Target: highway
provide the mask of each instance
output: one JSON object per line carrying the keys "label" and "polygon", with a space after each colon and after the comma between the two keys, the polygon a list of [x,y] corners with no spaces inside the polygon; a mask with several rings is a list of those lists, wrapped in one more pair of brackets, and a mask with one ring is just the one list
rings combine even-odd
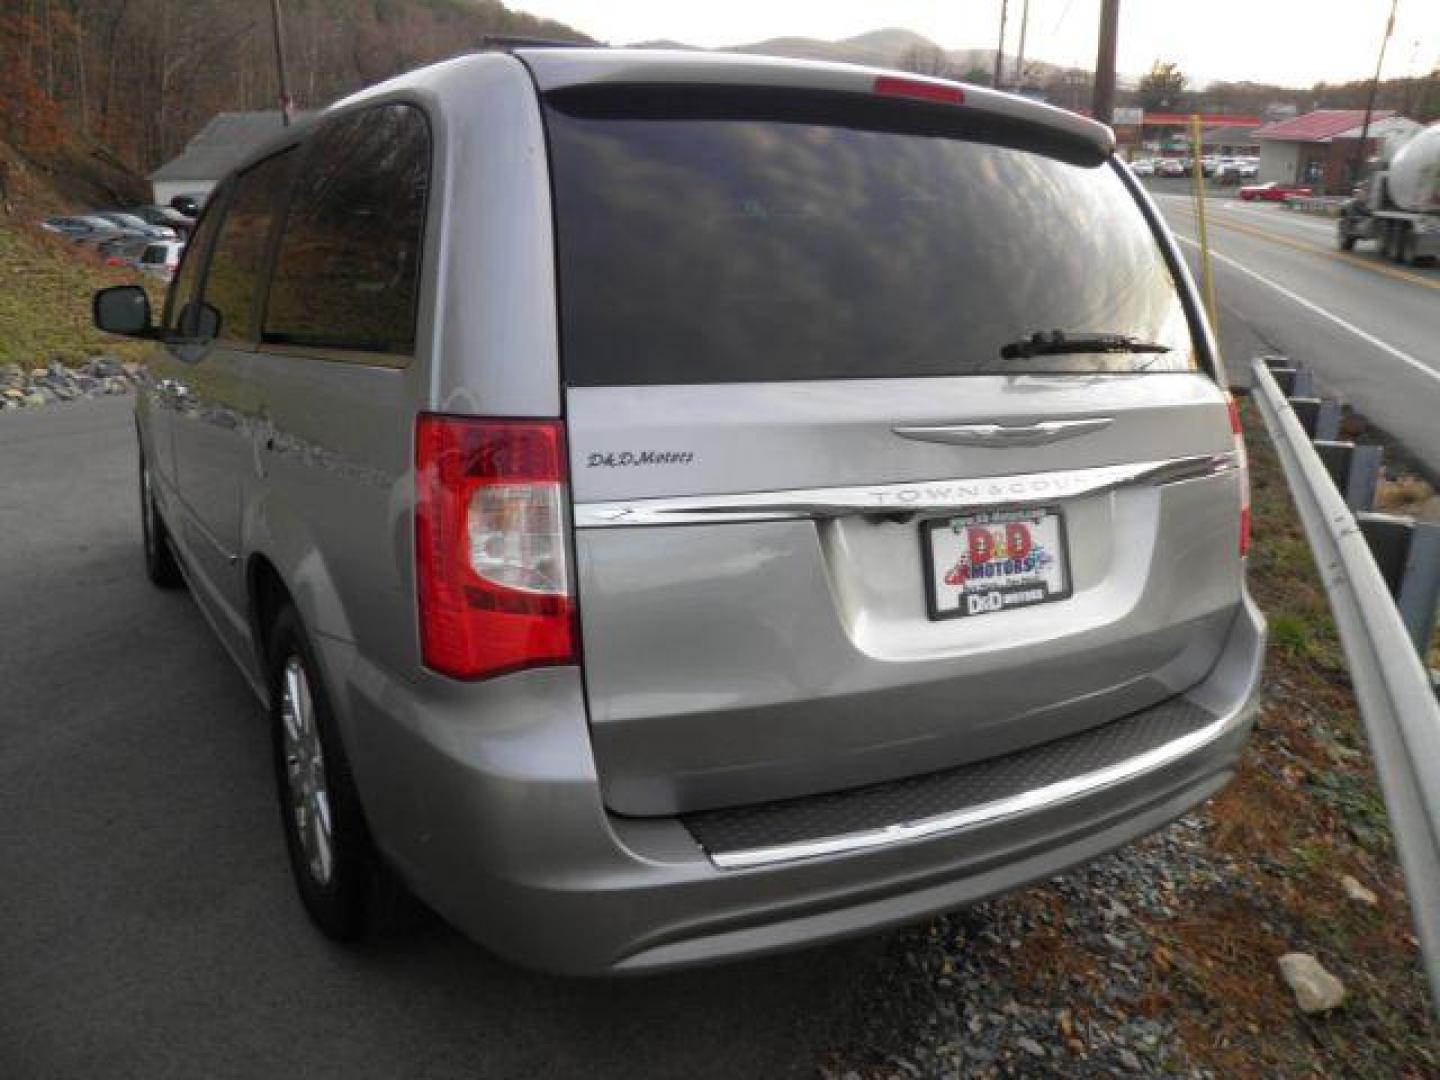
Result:
{"label": "highway", "polygon": [[[1314,368],[1325,391],[1349,402],[1355,410],[1399,440],[1426,469],[1440,476],[1440,266],[1405,267],[1383,260],[1369,242],[1346,254],[1337,250],[1333,220],[1291,211],[1275,204],[1252,204],[1224,195],[1206,200],[1222,348],[1232,381],[1243,381],[1250,357],[1261,352],[1283,353]],[[1155,198],[1189,258],[1198,280],[1197,221],[1193,199],[1181,194],[1157,190]]]}

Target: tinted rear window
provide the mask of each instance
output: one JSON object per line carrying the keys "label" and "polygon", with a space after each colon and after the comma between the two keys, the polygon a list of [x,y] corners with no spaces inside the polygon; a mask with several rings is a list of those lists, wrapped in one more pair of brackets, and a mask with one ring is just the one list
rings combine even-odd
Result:
{"label": "tinted rear window", "polygon": [[[728,382],[991,373],[1176,371],[1194,369],[1188,323],[1172,275],[1140,209],[1108,163],[1077,164],[1016,147],[1024,141],[982,132],[984,140],[935,134],[924,125],[820,120],[812,107],[790,115],[772,106],[733,113],[688,107],[667,115],[664,106],[612,111],[553,97],[546,105],[555,194],[565,378],[573,385]],[[1167,354],[1089,354],[1001,360],[1001,346],[1039,331],[1126,334],[1170,347]]]}

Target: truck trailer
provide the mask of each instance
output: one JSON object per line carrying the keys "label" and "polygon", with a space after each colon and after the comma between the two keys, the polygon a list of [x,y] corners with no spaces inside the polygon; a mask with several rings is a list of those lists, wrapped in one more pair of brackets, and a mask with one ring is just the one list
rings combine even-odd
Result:
{"label": "truck trailer", "polygon": [[1431,125],[1404,144],[1388,162],[1379,161],[1351,200],[1345,204],[1338,222],[1338,243],[1341,250],[1351,251],[1359,240],[1376,240],[1386,259],[1412,265],[1424,259],[1440,258],[1440,123]]}

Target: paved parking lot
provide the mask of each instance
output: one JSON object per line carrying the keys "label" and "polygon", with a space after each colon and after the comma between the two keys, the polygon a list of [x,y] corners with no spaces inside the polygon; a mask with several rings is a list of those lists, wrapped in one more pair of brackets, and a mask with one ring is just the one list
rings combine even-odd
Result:
{"label": "paved parking lot", "polygon": [[129,397],[0,414],[0,609],[0,958],[0,1078],[22,1080],[79,1077],[709,1077],[814,1075],[813,1060],[848,1025],[850,1011],[882,958],[883,938],[704,972],[621,982],[569,981],[534,975],[500,963],[437,921],[403,938],[350,952],[330,944],[312,930],[292,893],[271,785],[266,731],[259,709],[187,595],[156,593],[142,578],[137,545]]}

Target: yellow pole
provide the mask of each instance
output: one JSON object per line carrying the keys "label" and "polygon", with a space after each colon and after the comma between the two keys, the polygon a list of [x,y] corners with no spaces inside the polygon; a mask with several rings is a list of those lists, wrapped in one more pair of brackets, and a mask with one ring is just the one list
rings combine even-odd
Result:
{"label": "yellow pole", "polygon": [[1190,129],[1192,153],[1192,175],[1198,238],[1200,253],[1202,284],[1206,309],[1218,350],[1219,331],[1209,244],[1208,240],[1202,159],[1202,128],[1199,114],[1192,114]]}

